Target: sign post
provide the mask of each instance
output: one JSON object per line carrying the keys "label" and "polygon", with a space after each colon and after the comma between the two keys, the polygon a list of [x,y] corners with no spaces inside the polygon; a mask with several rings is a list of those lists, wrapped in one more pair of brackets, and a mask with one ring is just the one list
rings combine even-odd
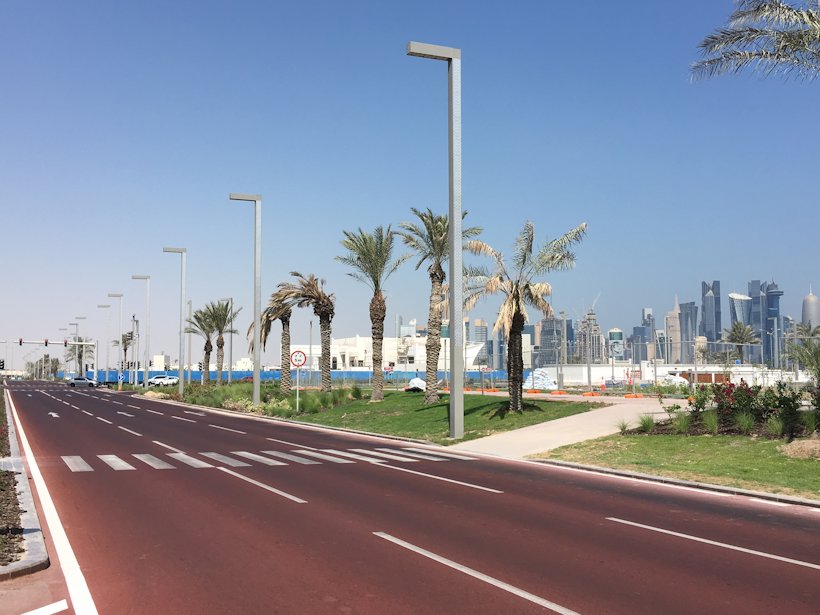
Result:
{"label": "sign post", "polygon": [[291,364],[296,367],[297,374],[296,387],[296,412],[299,413],[299,398],[300,376],[300,369],[306,362],[307,356],[303,351],[297,350],[291,353],[290,360]]}

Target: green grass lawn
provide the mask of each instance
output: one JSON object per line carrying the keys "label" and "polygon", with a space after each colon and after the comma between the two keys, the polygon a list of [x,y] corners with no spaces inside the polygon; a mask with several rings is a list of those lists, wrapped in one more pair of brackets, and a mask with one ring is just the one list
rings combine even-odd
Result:
{"label": "green grass lawn", "polygon": [[[297,415],[292,418],[318,424],[419,439],[445,444],[454,442],[448,438],[449,424],[447,415],[448,397],[444,396],[438,404],[426,407],[423,402],[423,393],[410,393],[399,391],[386,391],[384,402],[371,403],[366,399],[352,401],[332,409],[309,414]],[[524,414],[507,414],[502,418],[495,413],[509,402],[506,397],[475,395],[464,395],[464,441],[544,422],[584,412],[605,404],[583,402],[549,401],[527,402]]]}
{"label": "green grass lawn", "polygon": [[552,450],[537,457],[561,460],[604,467],[628,470],[663,476],[820,500],[820,459],[791,459],[777,450],[785,444],[785,440],[769,440],[738,436],[615,435]]}

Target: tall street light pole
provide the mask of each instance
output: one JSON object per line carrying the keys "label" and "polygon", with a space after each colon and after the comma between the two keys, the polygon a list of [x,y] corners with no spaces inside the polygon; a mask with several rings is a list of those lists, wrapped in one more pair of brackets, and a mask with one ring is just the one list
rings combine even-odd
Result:
{"label": "tall street light pole", "polygon": [[184,348],[184,315],[185,297],[186,275],[186,266],[187,248],[164,247],[162,252],[169,253],[176,253],[181,255],[181,273],[180,296],[179,331],[179,358],[178,381],[178,388],[181,399],[184,391],[184,377],[183,368],[185,355]]}
{"label": "tall street light pole", "polygon": [[[75,322],[69,323],[69,326],[75,327],[74,338],[75,343],[77,339],[79,330],[79,324]],[[74,345],[75,363],[75,375],[79,375],[77,365],[78,365],[77,358],[77,348],[76,344]]]}
{"label": "tall street light pole", "polygon": [[[80,375],[85,376],[85,371],[81,363],[79,350],[83,346],[75,346],[75,360],[77,364],[77,374]],[[77,325],[76,336],[76,342],[80,343],[81,341],[79,335],[79,325]],[[84,316],[74,316],[75,320],[84,320],[87,318]],[[82,354],[84,355],[84,351]]]}
{"label": "tall street light pole", "polygon": [[448,63],[449,206],[449,321],[450,369],[451,373],[450,394],[450,437],[456,439],[463,437],[464,404],[463,395],[464,381],[463,298],[462,245],[462,170],[461,103],[461,49],[409,41],[407,48],[407,55],[444,61]]}
{"label": "tall street light pole", "polygon": [[150,291],[151,275],[132,275],[132,280],[145,280],[147,293],[146,298],[146,315],[145,330],[144,353],[144,369],[143,386],[148,387],[147,383],[149,376],[150,354],[149,350],[150,330]]}
{"label": "tall street light pole", "polygon": [[[123,293],[109,293],[107,297],[119,299],[119,324],[117,341],[121,348],[123,342],[122,331],[123,305]],[[118,359],[117,364],[117,385],[119,391],[122,387],[122,364]]]}
{"label": "tall street light pole", "polygon": [[[229,335],[229,356],[228,379],[229,385],[232,381],[232,365],[233,359],[232,348],[233,332],[232,334],[233,326],[233,319],[231,317],[229,325],[231,332]],[[233,312],[233,297],[219,299],[222,301],[229,301],[229,316],[232,316]]]}
{"label": "tall street light pole", "polygon": [[[105,365],[106,369],[106,382],[108,381],[109,359],[109,351],[110,343],[106,342],[106,361]],[[108,324],[104,338],[104,339],[108,337],[110,333],[110,311],[109,314]],[[97,307],[103,309],[111,308],[110,304],[98,304]],[[99,364],[99,356],[97,359],[97,364]],[[99,381],[99,376],[97,378]]]}
{"label": "tall street light pole", "polygon": [[260,403],[260,380],[261,358],[260,324],[261,314],[261,209],[262,199],[261,195],[253,195],[234,193],[229,193],[229,200],[248,201],[254,203],[254,287],[253,346],[253,404],[257,407]]}

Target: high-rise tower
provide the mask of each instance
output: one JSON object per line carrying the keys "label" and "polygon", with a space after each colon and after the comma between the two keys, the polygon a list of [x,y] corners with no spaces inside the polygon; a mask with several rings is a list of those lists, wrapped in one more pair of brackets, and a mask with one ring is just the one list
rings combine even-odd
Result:
{"label": "high-rise tower", "polygon": [[808,324],[812,327],[820,326],[820,300],[817,296],[813,294],[810,287],[810,291],[808,295],[804,297],[802,304],[802,324]]}
{"label": "high-rise tower", "polygon": [[702,296],[700,334],[706,337],[708,341],[714,342],[719,340],[722,335],[721,308],[720,293],[720,282],[716,280],[710,284],[704,281],[702,283]]}

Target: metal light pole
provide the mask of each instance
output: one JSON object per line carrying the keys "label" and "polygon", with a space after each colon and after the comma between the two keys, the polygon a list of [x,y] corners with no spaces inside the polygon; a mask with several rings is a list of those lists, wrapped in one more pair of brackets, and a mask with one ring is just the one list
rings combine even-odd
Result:
{"label": "metal light pole", "polygon": [[[110,343],[106,342],[106,382],[108,381],[109,359],[109,353]],[[106,309],[111,307],[110,304],[98,304],[97,307],[99,308]],[[106,339],[110,333],[110,311],[107,330],[105,335]],[[96,362],[99,364],[99,357]],[[98,353],[98,346],[96,351]]]}
{"label": "metal light pole", "polygon": [[450,401],[450,438],[463,438],[464,403],[463,396],[464,381],[463,366],[464,341],[461,328],[463,308],[462,257],[462,193],[461,94],[461,49],[415,42],[408,42],[406,55],[447,61],[448,66],[449,204],[449,270],[450,368],[451,374]]}
{"label": "metal light pole", "polygon": [[145,330],[144,353],[144,371],[143,386],[147,388],[147,383],[149,376],[150,353],[149,350],[150,324],[150,289],[151,275],[132,275],[132,280],[145,280],[147,293],[146,297],[146,313]]}
{"label": "metal light pole", "polygon": [[[117,340],[120,345],[122,344],[122,328],[123,306],[123,293],[109,293],[107,297],[115,298],[119,298],[119,323],[118,336]],[[117,362],[117,385],[119,391],[122,387],[122,366],[119,360]]]}
{"label": "metal light pole", "polygon": [[[81,363],[79,349],[82,346],[75,346],[75,360],[77,367],[77,375],[85,376],[85,371]],[[75,334],[76,338],[75,341],[79,343],[81,342],[79,335],[79,324],[77,327]],[[84,316],[75,316],[75,320],[84,320],[87,318]]]}
{"label": "metal light pole", "polygon": [[[74,341],[77,341],[78,334],[79,328],[79,324],[74,322],[69,323],[69,326],[75,327],[74,337]],[[77,347],[75,343],[74,347],[75,359],[75,375],[79,375],[77,365],[78,365],[77,358]]]}
{"label": "metal light pole", "polygon": [[[233,356],[232,352],[233,328],[233,318],[230,319],[229,327],[231,331],[229,334],[229,356],[228,379],[229,385],[232,381],[232,368]],[[229,316],[232,316],[233,312],[233,297],[219,299],[222,301],[229,301]]]}
{"label": "metal light pole", "polygon": [[[192,369],[191,360],[192,354],[191,347],[192,335],[190,329],[186,331],[187,347],[188,364],[186,372],[182,375],[185,375],[187,384],[190,385],[192,378]],[[192,319],[192,300],[187,300],[188,313],[187,320],[189,323]]]}
{"label": "metal light pole", "polygon": [[254,283],[253,346],[253,404],[258,406],[260,402],[260,380],[261,358],[260,324],[261,314],[261,205],[262,199],[261,195],[252,195],[236,193],[229,193],[229,200],[248,201],[254,203]]}
{"label": "metal light pole", "polygon": [[185,296],[187,248],[164,247],[162,252],[169,253],[176,253],[181,255],[181,273],[180,296],[179,331],[179,358],[178,381],[178,389],[180,397],[183,397],[184,387],[184,375],[182,371],[185,356],[184,347],[184,314]]}

